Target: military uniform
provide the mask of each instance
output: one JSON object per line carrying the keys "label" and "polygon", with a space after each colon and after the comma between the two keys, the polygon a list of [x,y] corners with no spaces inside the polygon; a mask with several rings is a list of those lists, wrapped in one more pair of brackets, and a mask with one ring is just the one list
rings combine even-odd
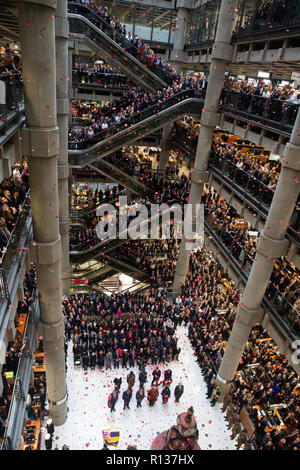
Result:
{"label": "military uniform", "polygon": [[244,430],[242,430],[237,439],[237,449],[240,449],[241,446],[246,444],[247,440],[247,432]]}
{"label": "military uniform", "polygon": [[231,431],[232,429],[232,434],[231,436],[233,440],[237,435],[238,434],[241,432],[242,427],[240,422],[238,421],[234,423],[234,426],[233,424]]}
{"label": "military uniform", "polygon": [[244,450],[253,450],[253,446],[251,440],[247,440],[247,441],[244,446]]}
{"label": "military uniform", "polygon": [[225,395],[223,402],[222,410],[225,412],[227,408],[232,401],[232,398],[230,394],[226,394],[228,395]]}
{"label": "military uniform", "polygon": [[229,405],[226,412],[226,419],[228,422],[227,428],[228,426],[229,430],[233,425],[236,419],[235,415],[235,411],[233,405]]}

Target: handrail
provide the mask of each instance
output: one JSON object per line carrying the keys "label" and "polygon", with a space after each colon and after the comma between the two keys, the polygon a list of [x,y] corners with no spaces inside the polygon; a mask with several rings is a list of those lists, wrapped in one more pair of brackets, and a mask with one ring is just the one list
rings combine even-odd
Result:
{"label": "handrail", "polygon": [[[205,228],[212,237],[217,243],[219,248],[224,255],[230,262],[239,277],[243,279],[244,283],[246,283],[248,279],[248,276],[251,268],[251,266],[248,273],[241,265],[240,261],[237,260],[226,244],[222,242],[222,238],[215,231],[209,223],[206,217],[205,224]],[[274,304],[275,296],[272,297],[273,301],[271,303],[267,296],[267,290],[263,299],[262,303],[267,309],[268,313],[276,323],[282,333],[288,340],[291,343],[298,337],[300,336],[300,331],[293,331],[292,328],[288,328],[287,324],[283,320],[278,309],[276,309]],[[289,305],[293,311],[294,309],[286,298],[280,292],[280,296],[284,299],[284,305]],[[295,320],[293,326],[297,323]]]}
{"label": "handrail", "polygon": [[30,192],[28,191],[21,207],[21,211],[13,229],[10,235],[7,245],[7,250],[4,255],[2,259],[1,268],[5,274],[6,278],[8,275],[10,270],[11,264],[14,260],[18,259],[20,255],[18,253],[18,244],[21,238],[24,234],[26,223],[26,218],[30,215],[31,211],[30,204]]}
{"label": "handrail", "polygon": [[95,26],[108,36],[112,40],[117,39],[118,43],[115,44],[122,47],[125,51],[140,62],[143,66],[143,68],[147,68],[151,66],[155,75],[164,83],[161,84],[165,86],[170,83],[171,75],[166,69],[158,64],[152,63],[146,60],[147,58],[144,54],[140,54],[136,46],[126,39],[123,34],[121,34],[114,28],[110,25],[94,11],[91,8],[76,4],[77,3],[68,2],[68,10],[69,14],[81,15],[87,19]]}
{"label": "handrail", "polygon": [[5,103],[0,105],[0,128],[6,124],[10,119],[13,116],[24,111],[24,90],[22,76],[16,73],[12,75],[0,74],[0,87],[3,81],[5,85]]}
{"label": "handrail", "polygon": [[204,93],[200,90],[191,89],[187,89],[170,97],[147,108],[146,109],[135,114],[129,118],[107,128],[96,134],[91,138],[78,142],[69,141],[69,153],[73,154],[88,148],[95,147],[100,142],[106,141],[113,135],[118,134],[124,130],[129,131],[133,125],[139,123],[152,116],[181,102],[190,98],[202,98]]}
{"label": "handrail", "polygon": [[267,124],[271,127],[291,133],[299,107],[299,103],[294,103],[279,99],[263,97],[259,95],[242,93],[224,88],[221,95],[220,108],[224,111],[232,111],[236,114],[246,118],[250,116],[253,121],[258,121],[259,124]]}
{"label": "handrail", "polygon": [[[19,361],[15,379],[9,411],[7,419],[8,421],[8,425],[5,430],[1,450],[7,450],[5,446],[6,441],[9,440],[14,450],[18,450],[18,441],[21,435],[26,405],[26,395],[30,379],[30,372],[32,364],[33,353],[35,338],[35,327],[38,321],[39,315],[39,306],[37,289],[34,289],[32,294],[33,300],[30,306],[23,337],[27,339]],[[20,388],[23,393],[19,394]]]}

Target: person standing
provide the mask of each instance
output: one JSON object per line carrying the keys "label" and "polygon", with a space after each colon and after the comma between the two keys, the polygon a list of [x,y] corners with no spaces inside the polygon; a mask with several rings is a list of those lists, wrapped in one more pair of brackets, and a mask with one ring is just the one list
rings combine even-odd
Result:
{"label": "person standing", "polygon": [[140,386],[140,387],[136,394],[137,406],[137,408],[142,406],[141,404],[145,396],[145,394],[143,386]]}
{"label": "person standing", "polygon": [[211,406],[215,406],[215,405],[221,394],[221,392],[220,387],[216,386],[214,390],[212,395]]}
{"label": "person standing", "polygon": [[182,395],[183,395],[184,389],[184,385],[183,387],[182,382],[179,382],[179,383],[175,388],[174,394],[175,398],[175,403],[179,403],[179,401]]}
{"label": "person standing", "polygon": [[130,389],[131,391],[134,386],[135,382],[135,375],[133,371],[129,371],[131,372],[127,375],[127,380],[128,386]]}
{"label": "person standing", "polygon": [[112,353],[110,350],[106,353],[105,358],[105,362],[106,370],[111,369],[112,369],[112,364],[113,360]]}
{"label": "person standing", "polygon": [[246,430],[242,430],[240,434],[238,435],[237,442],[237,450],[239,450],[241,446],[246,444],[248,439]]}
{"label": "person standing", "polygon": [[232,427],[231,432],[232,430],[231,438],[234,439],[235,439],[236,435],[241,433],[242,427],[240,418],[237,418],[237,419],[233,426]]}
{"label": "person standing", "polygon": [[153,371],[152,373],[153,379],[151,385],[152,387],[154,383],[157,384],[160,378],[161,374],[161,372],[157,366]]}
{"label": "person standing", "polygon": [[132,391],[130,387],[129,386],[127,390],[123,392],[122,398],[124,401],[124,405],[123,410],[125,410],[126,406],[130,410],[129,405],[132,395]]}
{"label": "person standing", "polygon": [[147,374],[145,370],[145,368],[143,365],[141,372],[139,373],[139,377],[140,387],[143,387],[144,385],[147,381]]}
{"label": "person standing", "polygon": [[108,401],[108,405],[111,411],[111,412],[115,411],[115,405],[118,399],[118,395],[115,389],[109,396]]}
{"label": "person standing", "polygon": [[162,402],[163,404],[167,404],[168,401],[170,397],[170,390],[168,386],[166,385],[163,389],[161,393],[162,397]]}
{"label": "person standing", "polygon": [[150,406],[153,406],[156,401],[157,401],[158,395],[158,388],[154,386],[152,386],[152,387],[149,391],[148,389],[147,396],[148,394],[147,398]]}
{"label": "person standing", "polygon": [[52,448],[52,438],[48,432],[45,436],[45,446],[46,450],[51,450]]}
{"label": "person standing", "polygon": [[51,434],[50,435],[52,439],[54,432],[55,429],[51,418],[50,417],[47,421],[46,430],[47,434]]}

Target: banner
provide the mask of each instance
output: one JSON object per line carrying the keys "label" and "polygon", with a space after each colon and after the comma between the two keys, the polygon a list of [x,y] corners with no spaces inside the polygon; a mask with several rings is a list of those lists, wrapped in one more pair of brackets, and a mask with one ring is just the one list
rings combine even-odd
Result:
{"label": "banner", "polygon": [[104,443],[108,445],[108,446],[112,446],[117,447],[120,437],[120,430],[114,429],[107,429],[102,431]]}

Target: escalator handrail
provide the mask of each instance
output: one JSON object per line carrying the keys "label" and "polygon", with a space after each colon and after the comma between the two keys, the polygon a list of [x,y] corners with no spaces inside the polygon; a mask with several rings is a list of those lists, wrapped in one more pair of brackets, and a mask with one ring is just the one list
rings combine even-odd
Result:
{"label": "escalator handrail", "polygon": [[[83,149],[89,152],[93,150],[96,150],[99,144],[104,145],[110,141],[112,137],[116,135],[120,136],[136,129],[136,126],[157,114],[170,109],[174,106],[178,105],[182,103],[186,104],[189,100],[202,99],[200,92],[198,96],[195,89],[187,89],[170,97],[165,100],[137,113],[130,118],[125,120],[118,124],[116,124],[105,130],[99,133],[94,135],[92,139],[85,139],[84,141],[78,142],[69,141],[69,154],[73,154],[77,155],[82,154]],[[79,149],[71,149],[70,146],[75,145],[81,145],[84,143],[87,145],[83,148]],[[122,130],[115,132],[114,133],[116,126],[123,126]],[[92,145],[89,144],[96,139],[102,139]],[[143,119],[144,114],[149,115]],[[105,140],[100,138],[105,135]],[[164,107],[166,103],[170,106]],[[182,97],[184,97],[184,99],[177,100]],[[134,121],[138,121],[133,124],[131,123]]]}
{"label": "escalator handrail", "polygon": [[[70,13],[68,15],[69,19],[73,19],[75,20],[82,21],[95,32],[101,36],[109,43],[115,48],[123,55],[125,55],[128,59],[136,64],[140,70],[144,72],[148,76],[152,78],[154,82],[158,84],[162,87],[167,87],[169,83],[167,83],[145,65],[141,62],[124,48],[123,48],[108,35],[105,33],[83,15]],[[81,32],[77,34],[82,34]]]}
{"label": "escalator handrail", "polygon": [[[72,8],[74,8],[73,14],[79,14],[74,12],[80,10],[82,14],[81,16],[85,17],[84,14],[88,14],[90,17],[93,16],[102,24],[104,30],[109,31],[111,35],[110,38],[113,39],[113,37],[117,38],[121,42],[124,47],[125,51],[131,50],[134,55],[132,56],[135,58],[140,56],[138,49],[133,43],[125,38],[123,34],[121,34],[110,25],[94,11],[90,8],[83,5],[79,5],[75,3],[68,2],[68,14],[72,14]],[[165,75],[169,79],[171,78],[169,72],[162,67],[158,64],[153,64],[153,68],[157,70],[161,74]],[[146,58],[143,54],[143,58],[146,59]],[[143,64],[139,61],[143,65]]]}

